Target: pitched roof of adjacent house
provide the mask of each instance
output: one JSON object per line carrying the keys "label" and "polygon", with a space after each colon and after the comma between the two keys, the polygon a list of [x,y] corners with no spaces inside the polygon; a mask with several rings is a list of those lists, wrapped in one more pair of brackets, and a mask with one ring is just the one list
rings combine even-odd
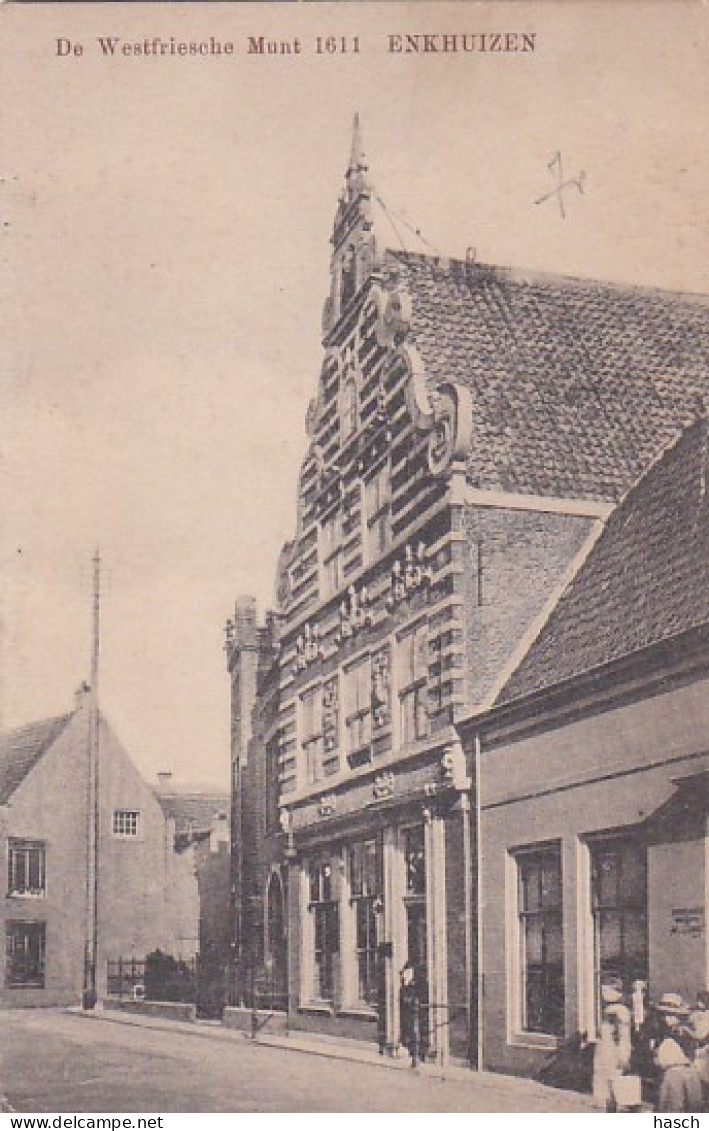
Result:
{"label": "pitched roof of adjacent house", "polygon": [[691,425],[656,461],[616,508],[596,544],[497,699],[505,703],[542,690],[709,623],[709,430],[705,417]]}
{"label": "pitched roof of adjacent house", "polygon": [[166,789],[157,788],[156,795],[165,815],[175,821],[175,836],[205,832],[211,829],[217,816],[230,813],[230,798],[227,791],[212,787],[202,787],[196,784],[171,782]]}
{"label": "pitched roof of adjacent house", "polygon": [[66,726],[72,716],[68,714],[33,723],[0,735],[0,804],[5,804]]}
{"label": "pitched roof of adjacent house", "polygon": [[385,275],[412,296],[412,314],[409,338],[421,356],[431,386],[451,380],[469,387],[473,401],[473,430],[467,470],[472,483],[485,488],[540,495],[617,501],[676,433],[696,417],[701,398],[709,404],[709,296],[680,294],[521,271],[391,250],[384,257]]}

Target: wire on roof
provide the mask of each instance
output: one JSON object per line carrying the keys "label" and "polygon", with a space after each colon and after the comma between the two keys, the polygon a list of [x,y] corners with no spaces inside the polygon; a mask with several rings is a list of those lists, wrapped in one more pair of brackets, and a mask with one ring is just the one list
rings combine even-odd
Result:
{"label": "wire on roof", "polygon": [[419,228],[414,228],[401,216],[390,210],[384,201],[378,194],[374,193],[374,198],[383,209],[402,247],[405,252],[409,250],[406,246],[395,221],[394,217],[410,232],[435,253],[439,254],[438,249],[425,238]]}

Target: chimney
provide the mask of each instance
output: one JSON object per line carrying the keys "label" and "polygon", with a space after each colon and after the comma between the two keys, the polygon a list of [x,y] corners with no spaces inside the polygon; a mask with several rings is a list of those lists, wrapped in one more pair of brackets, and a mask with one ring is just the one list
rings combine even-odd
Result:
{"label": "chimney", "polygon": [[77,712],[83,709],[88,704],[91,690],[89,684],[85,681],[83,681],[76,690],[74,694],[74,708]]}
{"label": "chimney", "polygon": [[220,850],[220,845],[228,846],[230,840],[229,819],[227,813],[221,812],[214,815],[210,835],[210,853],[218,853]]}
{"label": "chimney", "polygon": [[169,791],[173,777],[172,771],[161,771],[157,773],[158,786],[161,791]]}

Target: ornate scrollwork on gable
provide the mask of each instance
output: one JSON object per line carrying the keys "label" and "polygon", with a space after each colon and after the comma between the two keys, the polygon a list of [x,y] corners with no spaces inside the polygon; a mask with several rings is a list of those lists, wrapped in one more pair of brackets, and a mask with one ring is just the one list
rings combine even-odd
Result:
{"label": "ornate scrollwork on gable", "polygon": [[375,331],[379,345],[386,347],[393,347],[399,345],[404,339],[410,328],[412,315],[412,302],[411,297],[404,289],[395,289],[388,292],[378,288],[372,293],[378,314]]}
{"label": "ornate scrollwork on gable", "polygon": [[420,432],[427,432],[433,427],[434,419],[434,414],[426,382],[426,376],[424,364],[417,350],[411,344],[405,344],[397,351],[397,357],[403,361],[408,374],[408,378],[405,388],[406,405],[414,427]]}
{"label": "ornate scrollwork on gable", "polygon": [[470,450],[472,434],[472,401],[470,390],[463,386],[453,383],[447,383],[439,387],[434,405],[434,423],[428,446],[428,463],[431,474],[437,476],[445,473],[455,464],[465,460]]}
{"label": "ornate scrollwork on gable", "polygon": [[427,456],[430,473],[435,476],[444,474],[454,465],[465,460],[470,450],[472,438],[472,397],[468,388],[455,382],[445,382],[433,390],[429,389],[424,364],[413,346],[407,343],[401,346],[396,355],[405,364],[408,374],[405,393],[407,407],[414,427],[420,432],[429,434]]}

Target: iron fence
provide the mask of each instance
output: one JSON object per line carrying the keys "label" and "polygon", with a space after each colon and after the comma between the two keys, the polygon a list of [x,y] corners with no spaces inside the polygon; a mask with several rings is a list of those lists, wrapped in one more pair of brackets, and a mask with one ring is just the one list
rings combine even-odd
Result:
{"label": "iron fence", "polygon": [[125,958],[107,959],[107,991],[109,996],[137,1001],[143,1000],[194,1004],[197,1000],[197,975],[198,961],[195,956],[185,959],[156,951],[144,958]]}
{"label": "iron fence", "polygon": [[124,999],[139,1000],[145,996],[145,960],[133,957],[127,959],[121,958],[107,960],[107,991],[109,996]]}

